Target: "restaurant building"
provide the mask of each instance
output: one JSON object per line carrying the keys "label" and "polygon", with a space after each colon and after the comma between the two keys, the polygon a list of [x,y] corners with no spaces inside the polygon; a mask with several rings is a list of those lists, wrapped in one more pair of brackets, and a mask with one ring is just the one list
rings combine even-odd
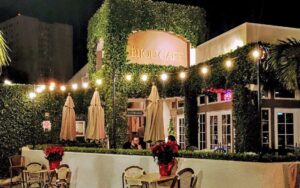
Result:
{"label": "restaurant building", "polygon": [[[288,38],[300,39],[300,29],[293,28],[252,23],[245,23],[201,44],[195,48],[192,48],[189,41],[173,33],[153,30],[143,31],[136,31],[131,34],[128,39],[127,50],[127,58],[130,63],[179,66],[187,68],[191,66],[205,62],[213,58],[233,51],[248,44],[253,43],[262,42],[274,44],[280,40],[284,40]],[[288,146],[298,145],[300,142],[300,91],[287,91],[283,90],[269,91],[262,90],[262,110],[261,114],[262,130],[262,146],[276,149],[283,145]],[[198,134],[198,149],[214,149],[220,146],[230,151],[234,151],[235,131],[233,125],[231,96],[234,94],[229,90],[220,92],[214,92],[210,95],[202,95],[198,96]],[[164,98],[164,129],[167,136],[169,126],[172,121],[177,139],[182,148],[186,148],[186,131],[184,113],[184,98],[180,97]],[[128,108],[127,112],[128,122],[128,136],[139,134],[146,124],[145,109],[146,111],[147,102],[145,98],[130,98],[128,101]],[[102,67],[103,47],[103,41],[99,40],[96,50],[96,68],[98,69]],[[73,76],[69,83],[81,81],[87,81],[89,76],[86,65],[79,73]],[[249,85],[249,89],[255,91],[258,87],[255,85]]]}

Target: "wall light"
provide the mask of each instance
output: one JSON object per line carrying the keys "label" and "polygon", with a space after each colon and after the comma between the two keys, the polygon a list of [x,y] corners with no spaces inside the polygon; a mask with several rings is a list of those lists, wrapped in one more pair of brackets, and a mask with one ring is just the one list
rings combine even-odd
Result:
{"label": "wall light", "polygon": [[96,82],[97,85],[102,85],[102,83],[103,83],[101,79],[97,79]]}
{"label": "wall light", "polygon": [[60,88],[60,89],[62,92],[66,91],[66,86],[62,85]]}
{"label": "wall light", "polygon": [[78,88],[78,84],[74,83],[73,85],[72,83],[72,88],[73,90],[77,90]]}
{"label": "wall light", "polygon": [[83,88],[87,89],[89,85],[87,82],[83,82],[82,85]]}
{"label": "wall light", "polygon": [[180,80],[181,78],[182,80],[186,78],[186,72],[183,72],[183,71],[179,73]]}
{"label": "wall light", "polygon": [[129,74],[125,76],[125,77],[127,81],[131,81],[132,80],[132,76]]}

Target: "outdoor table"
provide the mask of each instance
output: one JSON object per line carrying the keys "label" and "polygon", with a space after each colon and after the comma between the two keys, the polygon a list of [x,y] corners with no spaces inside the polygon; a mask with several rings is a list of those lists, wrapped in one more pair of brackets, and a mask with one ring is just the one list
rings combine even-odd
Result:
{"label": "outdoor table", "polygon": [[157,188],[158,187],[158,183],[168,181],[174,179],[175,175],[166,176],[162,176],[158,173],[150,173],[146,174],[136,178],[137,177],[127,177],[128,180],[135,180],[139,181],[148,188],[153,187],[153,188]]}

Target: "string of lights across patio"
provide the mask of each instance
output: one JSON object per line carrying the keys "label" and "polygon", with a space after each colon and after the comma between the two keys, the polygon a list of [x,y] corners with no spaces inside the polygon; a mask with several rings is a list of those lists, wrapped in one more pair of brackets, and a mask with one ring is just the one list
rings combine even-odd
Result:
{"label": "string of lights across patio", "polygon": [[[83,82],[80,84],[76,83],[68,84],[61,84],[57,87],[58,84],[54,83],[56,82],[49,82],[51,83],[47,85],[43,84],[35,84],[33,85],[34,89],[34,91],[29,92],[28,96],[30,99],[34,99],[37,95],[38,94],[42,93],[48,90],[48,91],[52,92],[56,90],[58,88],[62,92],[67,92],[67,88],[70,91],[75,91],[81,89],[82,89],[86,90],[90,88],[90,82],[85,81],[87,82]],[[166,82],[170,76],[171,75],[178,75],[179,79],[181,80],[185,80],[187,76],[189,70],[185,70],[183,71],[172,73],[167,73],[165,72],[159,75],[158,76],[162,82]],[[252,51],[252,55],[255,60],[256,60],[260,58],[264,55],[264,51],[258,48],[256,48]],[[209,72],[209,66],[205,64],[204,64],[200,67],[199,72],[202,76],[206,76]],[[235,58],[229,58],[225,60],[224,64],[227,69],[229,69],[233,67]],[[149,78],[150,77],[146,74],[141,74],[140,78],[142,82],[147,82]],[[96,87],[100,87],[103,83],[103,80],[99,78],[95,80],[95,83]],[[6,85],[13,85],[14,83],[8,79],[5,79],[3,84]],[[132,74],[127,74],[126,73],[125,78],[128,82],[132,80]]]}

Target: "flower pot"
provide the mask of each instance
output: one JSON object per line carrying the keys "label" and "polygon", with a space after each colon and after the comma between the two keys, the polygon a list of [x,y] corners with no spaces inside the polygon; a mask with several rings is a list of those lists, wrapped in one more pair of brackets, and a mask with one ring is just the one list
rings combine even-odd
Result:
{"label": "flower pot", "polygon": [[60,162],[62,161],[59,160],[55,160],[53,161],[49,161],[49,166],[50,170],[54,170],[58,168],[60,166]]}
{"label": "flower pot", "polygon": [[162,164],[164,163],[159,164],[159,172],[161,176],[167,176],[171,175],[172,169],[173,168],[175,164],[174,160],[172,161],[167,164]]}

